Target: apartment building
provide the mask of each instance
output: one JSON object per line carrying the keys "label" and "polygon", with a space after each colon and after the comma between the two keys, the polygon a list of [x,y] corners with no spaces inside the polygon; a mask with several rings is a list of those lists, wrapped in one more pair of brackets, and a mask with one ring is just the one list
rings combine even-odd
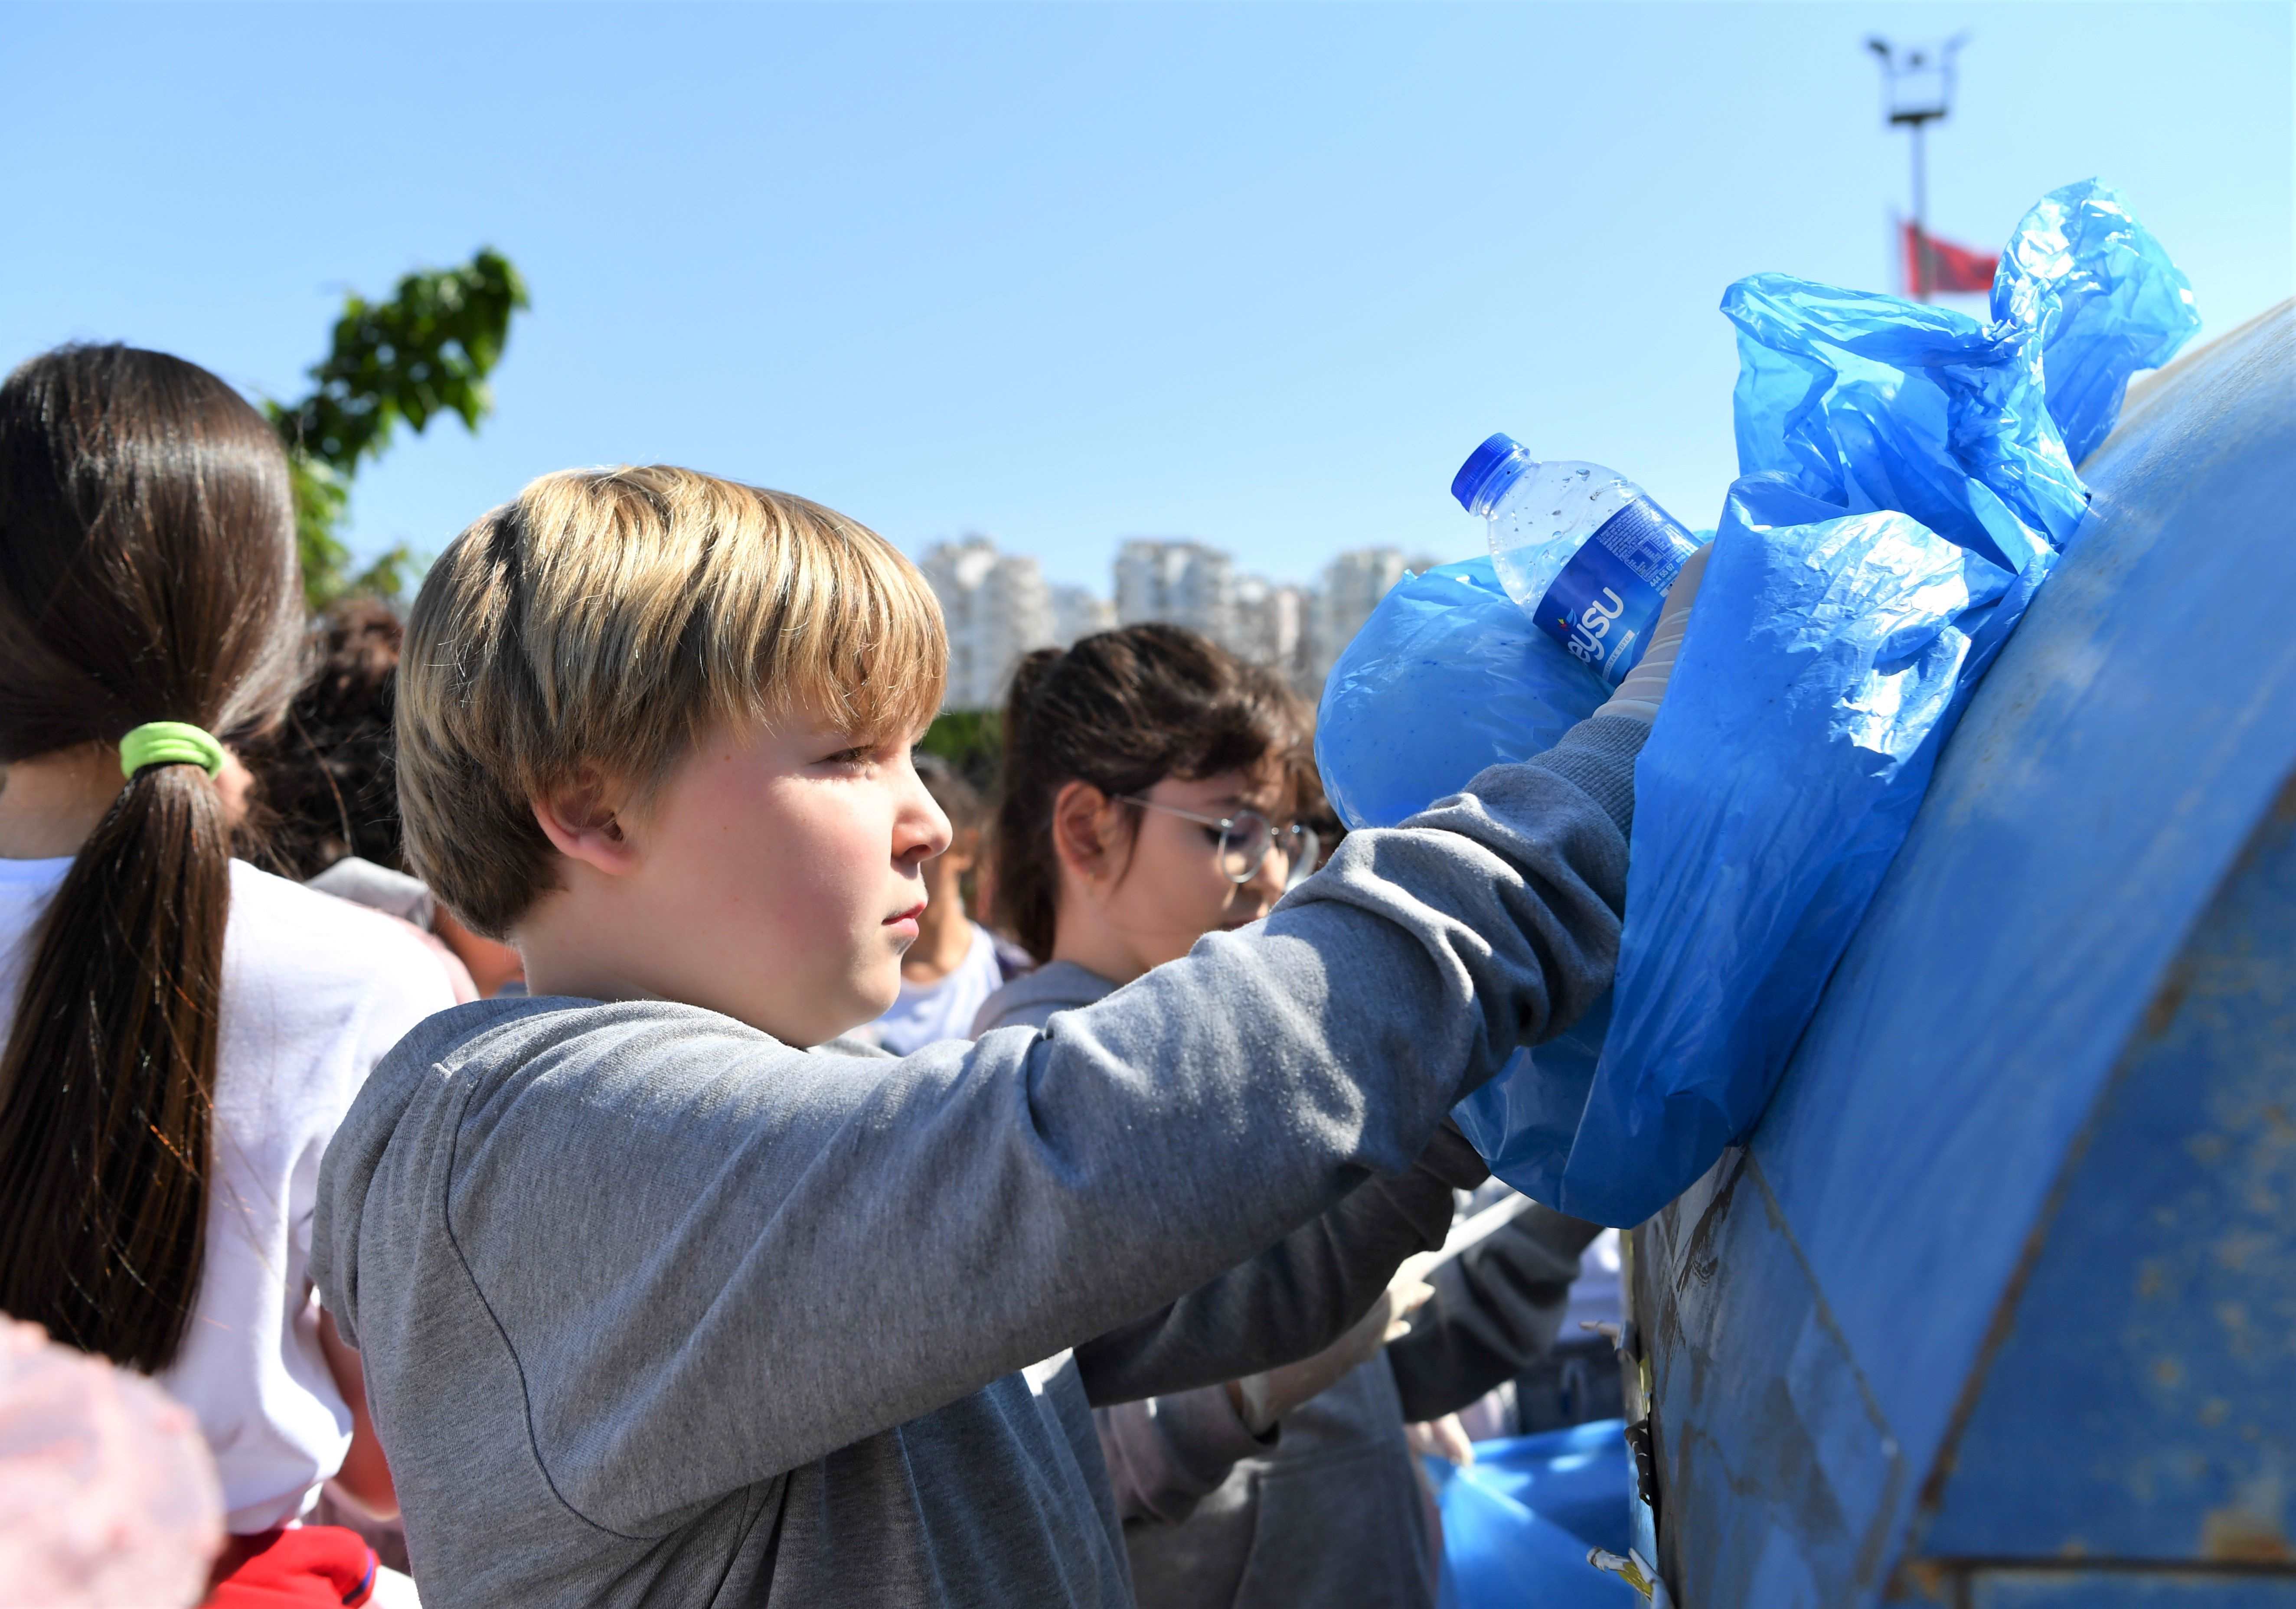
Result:
{"label": "apartment building", "polygon": [[1034,557],[1000,554],[990,538],[975,535],[930,549],[919,563],[940,603],[949,637],[949,670],[946,704],[955,709],[988,709],[1001,704],[1013,668],[1027,652],[1056,641],[1058,623],[1054,596]]}
{"label": "apartment building", "polygon": [[1062,645],[1118,624],[1160,620],[1187,626],[1247,659],[1276,669],[1304,695],[1314,700],[1337,657],[1394,584],[1435,562],[1393,547],[1369,547],[1340,554],[1324,566],[1318,587],[1306,587],[1236,572],[1232,554],[1195,541],[1136,538],[1121,543],[1113,566],[1113,598],[1100,598],[1086,587],[1048,585],[1034,558],[999,553],[991,538],[975,535],[931,548],[920,563],[941,603],[950,635],[949,707],[963,709],[993,708],[1001,703],[1013,665],[1028,652],[1048,644]]}

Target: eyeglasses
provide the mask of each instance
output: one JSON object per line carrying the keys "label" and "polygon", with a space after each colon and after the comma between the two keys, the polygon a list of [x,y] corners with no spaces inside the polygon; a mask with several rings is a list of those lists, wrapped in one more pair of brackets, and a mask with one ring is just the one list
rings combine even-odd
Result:
{"label": "eyeglasses", "polygon": [[1318,868],[1319,838],[1313,830],[1297,823],[1276,829],[1261,813],[1246,808],[1227,817],[1211,817],[1136,796],[1117,796],[1119,801],[1168,814],[1218,832],[1215,858],[1223,874],[1237,885],[1250,882],[1260,870],[1271,851],[1283,853],[1287,862],[1286,888],[1293,886]]}

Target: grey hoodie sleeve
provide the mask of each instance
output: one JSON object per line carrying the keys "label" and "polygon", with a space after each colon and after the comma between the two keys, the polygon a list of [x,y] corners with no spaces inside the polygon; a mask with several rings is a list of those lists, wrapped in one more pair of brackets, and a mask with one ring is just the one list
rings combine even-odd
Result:
{"label": "grey hoodie sleeve", "polygon": [[1236,1460],[1271,1449],[1276,1435],[1256,1439],[1238,1418],[1224,1382],[1308,1357],[1329,1344],[1365,1312],[1406,1257],[1440,1245],[1452,1221],[1455,1188],[1472,1188],[1488,1171],[1458,1129],[1447,1120],[1412,1170],[1395,1178],[1374,1178],[1274,1247],[1216,1277],[1157,1313],[1076,1348],[1120,1519],[1177,1523],[1225,1480]]}
{"label": "grey hoodie sleeve", "polygon": [[524,1380],[532,1449],[562,1501],[594,1523],[627,1535],[656,1534],[727,1492],[800,1465],[1172,1303],[1318,1216],[1372,1176],[1401,1174],[1425,1148],[1449,1106],[1496,1071],[1515,1047],[1560,1031],[1610,986],[1625,891],[1627,805],[1643,725],[1617,718],[1585,722],[1547,757],[1492,770],[1401,828],[1360,833],[1254,930],[1207,936],[1187,956],[1038,1031],[1013,1028],[882,1062],[799,1052],[715,1014],[663,1003],[490,1002],[435,1017],[404,1041],[365,1089],[326,1159],[315,1268],[345,1332],[393,1360],[429,1357],[439,1306],[409,1299],[426,1281],[471,1307],[460,1334],[498,1335]]}
{"label": "grey hoodie sleeve", "polygon": [[1386,1347],[1407,1421],[1419,1422],[1458,1411],[1547,1354],[1554,1347],[1585,1248],[1601,1233],[1601,1226],[1565,1215],[1534,1203],[1481,1243],[1436,1269],[1431,1282],[1436,1293],[1414,1318],[1411,1332]]}
{"label": "grey hoodie sleeve", "polygon": [[1097,1405],[1210,1385],[1305,1359],[1338,1339],[1372,1304],[1406,1258],[1441,1246],[1453,1219],[1456,1189],[1472,1189],[1488,1177],[1488,1169],[1456,1125],[1447,1120],[1411,1170],[1392,1178],[1374,1178],[1275,1245],[1212,1278],[1166,1308],[1076,1347],[1077,1362],[1088,1396]]}

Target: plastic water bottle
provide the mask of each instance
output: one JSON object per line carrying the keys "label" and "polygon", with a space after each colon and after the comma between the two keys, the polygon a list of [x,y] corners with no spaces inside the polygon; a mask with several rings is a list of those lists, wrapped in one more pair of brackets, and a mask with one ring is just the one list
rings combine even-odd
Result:
{"label": "plastic water bottle", "polygon": [[1603,466],[1572,461],[1535,462],[1519,442],[1502,433],[1490,436],[1470,456],[1453,480],[1451,491],[1469,513],[1487,517],[1494,564],[1510,596],[1571,653],[1616,685],[1642,657],[1669,587],[1699,545],[1688,531],[1636,484]]}

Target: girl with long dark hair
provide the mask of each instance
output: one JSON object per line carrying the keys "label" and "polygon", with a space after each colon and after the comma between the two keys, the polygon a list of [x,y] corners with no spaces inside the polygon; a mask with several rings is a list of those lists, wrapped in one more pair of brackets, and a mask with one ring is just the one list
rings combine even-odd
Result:
{"label": "girl with long dark hair", "polygon": [[416,1020],[453,1002],[438,965],[383,920],[232,861],[224,743],[274,722],[295,687],[304,634],[288,466],[274,431],[232,388],[193,365],[158,353],[111,346],[63,348],[25,363],[0,386],[0,1311],[40,1323],[58,1340],[152,1375],[195,1415],[221,1474],[231,1543],[217,1573],[255,1567],[331,1476],[371,1507],[392,1507],[391,1482],[366,1424],[356,1356],[336,1340],[306,1271],[319,1157],[368,1068]]}

